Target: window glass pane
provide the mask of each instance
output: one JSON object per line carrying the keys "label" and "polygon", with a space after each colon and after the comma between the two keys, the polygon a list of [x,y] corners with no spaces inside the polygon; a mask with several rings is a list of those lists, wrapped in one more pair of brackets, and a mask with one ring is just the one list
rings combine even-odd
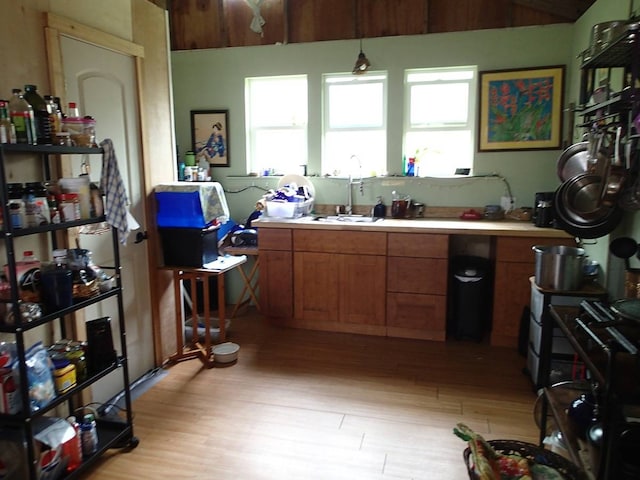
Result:
{"label": "window glass pane", "polygon": [[307,122],[308,110],[307,79],[304,75],[294,76],[247,78],[245,82],[247,156],[248,172],[264,172],[267,168],[283,174],[300,171],[299,166],[307,164]]}
{"label": "window glass pane", "polygon": [[411,132],[406,135],[406,148],[407,156],[415,156],[419,159],[419,176],[454,176],[456,168],[471,168],[473,156],[473,139],[471,130],[460,130],[458,131],[427,131]]}
{"label": "window glass pane", "polygon": [[251,79],[250,90],[251,122],[253,126],[276,126],[305,125],[307,117],[307,86],[305,78],[286,78],[282,79],[269,79],[265,80]]}
{"label": "window glass pane", "polygon": [[466,123],[468,118],[469,87],[467,83],[424,84],[411,86],[410,121],[412,126],[432,124],[439,124]]}
{"label": "window glass pane", "polygon": [[383,102],[383,83],[354,83],[352,84],[332,84],[328,86],[329,104],[329,128],[376,127],[382,126],[384,121]]}
{"label": "window glass pane", "polygon": [[365,131],[350,131],[346,132],[336,131],[325,133],[325,149],[323,157],[323,174],[346,176],[352,173],[353,177],[380,175],[386,173],[386,130],[369,130]]}
{"label": "window glass pane", "polygon": [[306,157],[301,158],[300,152],[306,150],[306,136],[304,131],[300,130],[291,130],[261,129],[255,131],[255,163],[258,173],[268,169],[272,169],[278,174],[285,174],[299,171],[298,166],[306,163]]}

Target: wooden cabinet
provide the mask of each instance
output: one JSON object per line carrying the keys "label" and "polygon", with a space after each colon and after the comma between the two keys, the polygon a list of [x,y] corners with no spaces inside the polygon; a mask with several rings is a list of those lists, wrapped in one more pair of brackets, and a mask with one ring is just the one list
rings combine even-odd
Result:
{"label": "wooden cabinet", "polygon": [[446,336],[446,318],[449,235],[414,233],[388,233],[387,282],[387,336],[440,340],[444,340]]}
{"label": "wooden cabinet", "polygon": [[505,237],[497,237],[495,247],[495,271],[492,326],[491,335],[491,345],[517,348],[521,320],[524,308],[529,305],[530,297],[530,284],[529,279],[535,272],[535,257],[531,247],[535,245],[571,245],[573,240],[569,238]]}
{"label": "wooden cabinet", "polygon": [[298,327],[314,329],[380,335],[385,335],[386,234],[378,232],[295,230],[293,234],[293,272],[295,297],[293,323]]}
{"label": "wooden cabinet", "polygon": [[261,309],[265,316],[275,323],[282,323],[293,316],[293,276],[292,267],[293,263],[292,246],[292,229],[261,229],[259,235],[259,257],[260,263],[259,278],[260,300]]}

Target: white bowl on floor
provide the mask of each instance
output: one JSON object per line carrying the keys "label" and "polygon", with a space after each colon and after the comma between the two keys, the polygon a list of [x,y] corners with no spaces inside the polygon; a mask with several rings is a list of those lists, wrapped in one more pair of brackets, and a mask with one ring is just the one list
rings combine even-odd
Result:
{"label": "white bowl on floor", "polygon": [[231,342],[224,342],[213,347],[212,350],[214,362],[222,364],[234,363],[237,359],[240,346]]}

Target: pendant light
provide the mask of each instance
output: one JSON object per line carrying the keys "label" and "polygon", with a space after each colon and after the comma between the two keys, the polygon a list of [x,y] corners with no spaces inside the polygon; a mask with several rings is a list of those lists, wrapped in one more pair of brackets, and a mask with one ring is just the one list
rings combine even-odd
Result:
{"label": "pendant light", "polygon": [[369,61],[365,55],[362,50],[362,39],[360,39],[360,51],[352,72],[355,75],[359,75],[363,74],[368,70],[371,65]]}

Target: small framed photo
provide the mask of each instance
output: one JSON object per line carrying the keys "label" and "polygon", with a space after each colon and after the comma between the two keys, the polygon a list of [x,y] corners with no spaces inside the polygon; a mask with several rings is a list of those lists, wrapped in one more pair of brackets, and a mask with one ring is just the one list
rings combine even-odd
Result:
{"label": "small framed photo", "polygon": [[191,110],[192,151],[196,154],[197,163],[204,157],[209,164],[213,166],[230,166],[228,124],[228,110]]}
{"label": "small framed photo", "polygon": [[480,110],[478,151],[495,151],[561,149],[564,66],[551,66],[536,68],[480,72]]}

